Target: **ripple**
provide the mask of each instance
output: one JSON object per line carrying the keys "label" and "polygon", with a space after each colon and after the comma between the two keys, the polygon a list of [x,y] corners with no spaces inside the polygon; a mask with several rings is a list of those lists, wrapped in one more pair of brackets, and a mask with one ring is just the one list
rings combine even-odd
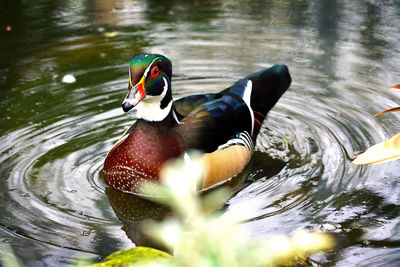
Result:
{"label": "ripple", "polygon": [[[270,234],[278,232],[289,233],[297,228],[319,229],[321,221],[316,222],[313,218],[316,214],[324,213],[327,205],[344,192],[355,190],[361,186],[372,176],[383,176],[382,170],[356,166],[351,163],[353,157],[362,152],[365,148],[386,138],[387,132],[377,120],[362,110],[352,107],[336,98],[327,96],[313,97],[305,95],[301,97],[295,92],[303,89],[294,86],[282,99],[270,113],[267,119],[264,123],[258,139],[256,149],[286,163],[284,168],[277,174],[270,177],[260,177],[229,201],[229,205],[233,206],[250,199],[257,200],[262,208],[246,219],[257,234],[263,233]],[[307,98],[307,106],[304,105]]]}
{"label": "ripple", "polygon": [[[121,112],[114,110],[99,113],[99,107],[109,104],[110,88],[120,87],[121,81],[100,85],[100,91],[93,94],[85,92],[85,97],[74,100],[69,116],[65,116],[65,106],[54,107],[50,113],[36,115],[36,122],[0,137],[1,164],[9,167],[1,169],[3,176],[7,178],[0,181],[1,187],[9,190],[3,190],[2,195],[7,204],[4,208],[1,223],[3,229],[9,229],[25,240],[77,251],[94,255],[107,255],[119,247],[127,247],[132,243],[120,231],[121,224],[115,216],[104,193],[105,185],[99,176],[105,155],[112,142],[104,142],[104,135],[107,135],[107,126],[110,120],[117,122]],[[102,69],[92,70],[94,75]],[[79,110],[79,115],[74,115],[74,110]],[[40,91],[35,87],[31,91]],[[103,244],[104,248],[99,249]],[[117,130],[114,135],[118,134]]]}

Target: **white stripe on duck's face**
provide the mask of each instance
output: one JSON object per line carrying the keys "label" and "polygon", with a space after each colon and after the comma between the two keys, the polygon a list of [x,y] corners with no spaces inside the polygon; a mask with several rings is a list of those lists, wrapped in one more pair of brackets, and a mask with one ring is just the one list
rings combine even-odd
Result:
{"label": "white stripe on duck's face", "polygon": [[163,109],[161,106],[161,102],[167,94],[167,92],[169,89],[169,84],[165,77],[163,78],[164,84],[163,91],[160,95],[154,96],[148,95],[136,106],[137,110],[137,119],[143,119],[147,121],[161,121],[167,117],[171,110],[173,102],[172,99],[169,102]]}

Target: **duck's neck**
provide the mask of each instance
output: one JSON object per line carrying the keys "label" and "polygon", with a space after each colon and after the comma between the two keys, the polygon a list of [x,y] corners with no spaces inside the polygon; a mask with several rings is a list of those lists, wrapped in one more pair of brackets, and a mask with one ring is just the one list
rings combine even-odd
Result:
{"label": "duck's neck", "polygon": [[168,91],[158,96],[153,96],[142,100],[137,106],[137,118],[150,122],[164,122],[168,124],[173,123],[178,124],[180,123],[177,116],[175,111],[174,102],[172,98],[171,90]]}

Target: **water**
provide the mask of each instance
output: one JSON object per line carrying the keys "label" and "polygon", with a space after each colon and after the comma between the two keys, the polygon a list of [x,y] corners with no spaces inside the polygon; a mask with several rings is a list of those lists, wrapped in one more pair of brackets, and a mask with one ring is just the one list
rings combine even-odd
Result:
{"label": "water", "polygon": [[[271,112],[259,136],[255,156],[250,163],[242,188],[227,203],[226,211],[246,200],[255,199],[262,203],[262,209],[248,218],[246,223],[254,235],[267,238],[275,233],[289,233],[299,228],[332,232],[338,240],[338,247],[329,254],[312,256],[322,264],[342,266],[361,265],[395,265],[400,263],[400,162],[396,161],[376,166],[356,166],[351,164],[352,158],[370,146],[395,134],[400,128],[400,115],[395,113],[374,118],[371,114],[398,105],[400,96],[387,89],[400,81],[400,4],[396,1],[255,1],[99,1],[10,1],[1,4],[0,19],[0,152],[0,245],[9,244],[23,264],[34,266],[74,263],[83,258],[98,260],[117,250],[150,243],[136,230],[137,221],[157,217],[163,210],[107,189],[101,178],[101,168],[106,154],[122,133],[134,121],[135,113],[124,114],[120,106],[128,85],[128,62],[134,53],[151,52],[166,54],[173,62],[173,92],[176,97],[194,93],[215,92],[228,86],[236,80],[250,73],[278,63],[288,64],[293,80],[291,88]],[[76,83],[65,84],[60,81],[65,74],[74,74]],[[130,207],[122,205],[129,200]]]}

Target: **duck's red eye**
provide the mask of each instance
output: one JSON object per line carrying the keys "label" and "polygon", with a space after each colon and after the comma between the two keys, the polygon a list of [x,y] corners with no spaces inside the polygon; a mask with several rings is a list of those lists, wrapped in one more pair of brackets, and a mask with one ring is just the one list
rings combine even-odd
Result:
{"label": "duck's red eye", "polygon": [[156,78],[159,74],[159,70],[157,66],[156,66],[152,68],[151,72],[151,76],[154,78]]}

